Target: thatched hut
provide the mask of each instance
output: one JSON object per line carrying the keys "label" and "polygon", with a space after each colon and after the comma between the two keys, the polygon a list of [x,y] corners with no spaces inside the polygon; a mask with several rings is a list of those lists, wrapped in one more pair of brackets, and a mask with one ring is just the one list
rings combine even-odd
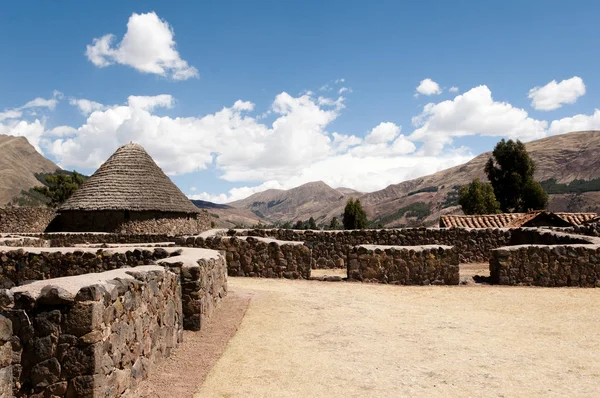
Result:
{"label": "thatched hut", "polygon": [[197,208],[165,174],[142,147],[138,144],[130,143],[119,148],[59,209],[59,215],[49,226],[47,231],[145,233],[178,234],[196,233],[208,228],[208,213]]}

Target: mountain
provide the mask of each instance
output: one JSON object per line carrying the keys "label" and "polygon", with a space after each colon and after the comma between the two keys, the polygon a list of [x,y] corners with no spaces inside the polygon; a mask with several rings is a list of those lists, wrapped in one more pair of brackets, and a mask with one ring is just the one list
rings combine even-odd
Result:
{"label": "mountain", "polygon": [[225,204],[219,204],[207,201],[199,200],[192,200],[193,204],[202,209],[207,209],[216,228],[224,228],[249,227],[254,226],[260,223],[265,223],[265,221],[250,211],[245,209],[238,209]]}
{"label": "mountain", "polygon": [[344,206],[347,200],[348,195],[330,187],[322,181],[318,181],[305,184],[289,190],[280,190],[272,189],[254,194],[245,199],[229,203],[230,206],[241,209],[247,209],[268,222],[281,222],[303,220],[307,220],[312,216],[321,214],[324,208],[328,208],[332,206]]}
{"label": "mountain", "polygon": [[[554,136],[526,143],[528,152],[536,164],[535,177],[550,194],[549,211],[589,211],[600,212],[600,131],[583,131]],[[477,178],[487,180],[483,169],[492,152],[487,151],[464,164],[430,175],[388,186],[384,189],[358,196],[373,225],[393,226],[436,225],[441,214],[461,213],[457,204],[459,187]],[[234,207],[254,210],[269,221],[288,221],[313,217],[321,224],[326,225],[333,216],[340,217],[348,197],[354,196],[346,190],[336,190],[321,182],[307,184],[290,190],[271,190],[253,195],[243,200],[231,203]],[[336,201],[335,194],[340,195]]]}
{"label": "mountain", "polygon": [[35,186],[42,185],[36,177],[36,174],[45,173],[52,173],[60,169],[57,165],[43,156],[29,143],[25,137],[19,137],[4,135],[0,135],[0,207],[4,206],[16,196],[20,194],[22,190],[26,191]]}

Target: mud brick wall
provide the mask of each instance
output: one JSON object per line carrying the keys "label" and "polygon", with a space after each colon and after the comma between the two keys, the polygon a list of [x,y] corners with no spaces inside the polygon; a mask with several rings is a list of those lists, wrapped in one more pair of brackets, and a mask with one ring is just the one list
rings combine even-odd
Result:
{"label": "mud brick wall", "polygon": [[588,287],[600,287],[600,244],[590,245],[556,245],[552,246],[530,245],[513,246],[500,248],[492,251],[492,256],[489,263],[492,283],[506,285],[529,285],[549,287],[571,286]]}
{"label": "mud brick wall", "polygon": [[[170,354],[182,339],[182,313],[179,278],[176,274],[158,266],[145,266],[131,270],[115,270],[91,277],[87,275],[56,279],[52,281],[39,281],[3,294],[4,309],[1,313],[12,321],[13,329],[12,335],[14,387],[15,395],[29,397],[119,397],[130,390],[146,376],[154,364]],[[74,294],[71,286],[84,285]]]}
{"label": "mud brick wall", "polygon": [[459,256],[455,248],[448,246],[383,247],[367,245],[352,247],[348,255],[347,263],[348,279],[366,282],[373,282],[403,285],[455,285],[459,283]]}
{"label": "mud brick wall", "polygon": [[225,255],[228,269],[228,275],[235,276],[300,279],[309,279],[312,261],[311,249],[300,242],[285,242],[259,239],[252,237],[230,237],[211,236],[207,237],[190,237],[178,239],[177,244],[193,247],[197,247],[223,251]]}
{"label": "mud brick wall", "polygon": [[0,233],[7,233],[26,232],[35,233],[44,232],[56,215],[55,211],[52,209],[44,207],[2,207],[0,210]]}

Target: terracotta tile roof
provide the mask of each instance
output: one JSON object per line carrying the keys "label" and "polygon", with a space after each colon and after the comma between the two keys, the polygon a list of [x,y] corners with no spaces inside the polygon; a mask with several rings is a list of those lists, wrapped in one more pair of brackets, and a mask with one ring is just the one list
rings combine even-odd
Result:
{"label": "terracotta tile roof", "polygon": [[439,226],[449,228],[453,227],[464,228],[518,228],[538,217],[546,217],[550,219],[556,217],[561,220],[572,225],[580,225],[595,218],[600,218],[596,213],[570,213],[558,212],[556,213],[541,211],[527,213],[509,213],[482,215],[447,215],[441,216]]}
{"label": "terracotta tile roof", "polygon": [[582,224],[589,224],[596,223],[600,223],[600,216],[596,216],[596,217],[590,219],[583,222]]}
{"label": "terracotta tile roof", "polygon": [[503,213],[499,214],[479,215],[444,215],[440,217],[440,227],[476,228],[503,228],[514,219],[524,215],[524,213]]}
{"label": "terracotta tile roof", "polygon": [[569,213],[557,212],[553,214],[555,214],[564,220],[574,225],[580,225],[593,219],[598,218],[598,214],[594,213]]}

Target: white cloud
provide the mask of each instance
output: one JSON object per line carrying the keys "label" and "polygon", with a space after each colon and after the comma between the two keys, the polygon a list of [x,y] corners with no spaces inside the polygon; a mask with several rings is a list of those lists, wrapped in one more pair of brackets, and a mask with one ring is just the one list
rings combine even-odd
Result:
{"label": "white cloud", "polygon": [[[421,113],[413,118],[414,130],[405,136],[400,125],[392,122],[382,122],[365,132],[352,133],[330,132],[332,124],[346,107],[345,97],[331,98],[308,93],[296,96],[283,92],[275,97],[267,110],[255,110],[254,102],[239,100],[216,112],[196,117],[174,117],[162,115],[159,108],[174,108],[177,104],[172,95],[130,96],[121,104],[105,105],[89,100],[74,99],[69,101],[88,116],[80,127],[62,126],[46,128],[47,117],[32,119],[31,113],[17,108],[0,112],[0,134],[22,135],[65,168],[96,168],[110,156],[118,146],[131,141],[141,143],[168,174],[185,174],[212,167],[223,180],[246,185],[217,195],[207,193],[208,189],[194,183],[196,190],[189,188],[192,197],[219,202],[233,201],[269,188],[290,188],[311,181],[322,180],[332,186],[345,186],[362,191],[372,191],[407,179],[414,178],[465,162],[474,156],[467,148],[453,149],[451,145],[456,137],[484,135],[529,140],[567,131],[600,128],[600,110],[591,115],[579,115],[554,121],[548,130],[546,121],[532,119],[525,111],[505,102],[495,101],[487,86],[478,86],[450,100],[425,105]],[[260,115],[270,114],[271,123],[265,123]]]}
{"label": "white cloud", "polygon": [[39,97],[27,102],[22,106],[0,112],[0,134],[26,137],[30,143],[34,146],[37,151],[41,152],[40,144],[40,140],[45,131],[43,120],[36,119],[32,121],[23,120],[24,117],[28,117],[37,116],[36,109],[41,110],[47,109],[54,110],[59,100],[63,98],[63,94],[55,90],[51,99],[46,99]]}
{"label": "white cloud", "polygon": [[69,104],[78,108],[78,109],[84,116],[88,116],[90,114],[95,111],[102,110],[106,109],[106,106],[100,103],[93,101],[85,99],[79,99],[73,98],[69,100]]}
{"label": "white cloud", "polygon": [[338,78],[340,79],[336,79],[334,82],[335,84],[344,83],[345,81],[345,79],[343,78]]}
{"label": "white cloud", "polygon": [[173,30],[167,22],[159,18],[155,12],[144,14],[132,13],[127,24],[127,31],[119,44],[112,46],[115,37],[112,33],[93,39],[93,43],[86,48],[86,55],[93,64],[99,67],[105,67],[115,63],[130,66],[141,72],[161,75],[170,77],[175,80],[185,80],[191,78],[198,77],[198,70],[181,58],[176,48]]}
{"label": "white cloud", "polygon": [[314,180],[323,180],[334,186],[348,186],[365,191],[382,188],[387,185],[469,159],[471,155],[451,153],[430,157],[415,154],[416,145],[401,134],[401,127],[391,122],[381,123],[366,134],[364,140],[352,134],[329,133],[326,129],[339,115],[345,105],[343,97],[332,99],[305,94],[295,97],[283,92],[275,97],[269,109],[276,118],[271,124],[264,124],[248,113],[254,110],[254,103],[240,100],[217,112],[200,117],[181,117],[157,116],[154,112],[156,106],[171,106],[175,103],[171,96],[138,97],[130,95],[126,105],[112,105],[90,114],[84,124],[77,129],[59,128],[46,132],[42,140],[44,150],[55,157],[61,166],[80,169],[97,167],[121,144],[132,141],[143,145],[168,174],[182,174],[204,169],[211,165],[221,173],[220,178],[231,182],[256,181],[257,185],[235,188],[226,194],[210,195],[200,189],[191,192],[195,198],[220,202],[238,199],[268,188],[288,188]]}
{"label": "white cloud", "polygon": [[581,78],[577,76],[562,81],[558,83],[554,80],[542,87],[535,87],[530,90],[528,96],[532,100],[531,105],[534,109],[539,110],[548,111],[560,108],[563,104],[571,104],[575,103],[577,99],[585,94],[586,90],[585,84]]}
{"label": "white cloud", "polygon": [[140,109],[150,111],[160,107],[167,108],[172,108],[174,104],[174,98],[170,95],[164,94],[153,96],[132,96],[134,95],[128,97],[128,105],[132,108]]}
{"label": "white cloud", "polygon": [[571,117],[567,117],[553,121],[550,125],[549,131],[551,135],[567,133],[575,131],[596,130],[600,130],[600,110],[596,109],[593,114],[587,115],[579,114]]}
{"label": "white cloud", "polygon": [[449,91],[450,92],[455,93],[459,91],[459,88],[454,86],[450,88]]}
{"label": "white cloud", "polygon": [[425,105],[421,114],[413,118],[412,122],[416,129],[409,137],[410,140],[424,142],[422,151],[426,154],[434,155],[441,152],[445,146],[451,144],[454,137],[471,136],[475,135],[504,137],[524,140],[526,141],[544,137],[546,134],[547,122],[531,118],[525,110],[513,107],[510,103],[494,101],[491,92],[487,86],[478,86],[450,100]]}
{"label": "white cloud", "polygon": [[77,129],[74,128],[70,126],[62,125],[61,126],[57,126],[46,132],[46,135],[54,137],[62,137],[69,136],[73,135],[77,133]]}
{"label": "white cloud", "polygon": [[22,116],[22,112],[20,110],[16,109],[11,109],[3,112],[0,112],[0,122],[4,120],[11,119],[16,119],[21,117]]}
{"label": "white cloud", "polygon": [[428,96],[433,95],[437,95],[442,93],[442,91],[437,83],[429,78],[425,78],[427,79],[422,80],[416,90],[415,96],[418,96],[420,94]]}

